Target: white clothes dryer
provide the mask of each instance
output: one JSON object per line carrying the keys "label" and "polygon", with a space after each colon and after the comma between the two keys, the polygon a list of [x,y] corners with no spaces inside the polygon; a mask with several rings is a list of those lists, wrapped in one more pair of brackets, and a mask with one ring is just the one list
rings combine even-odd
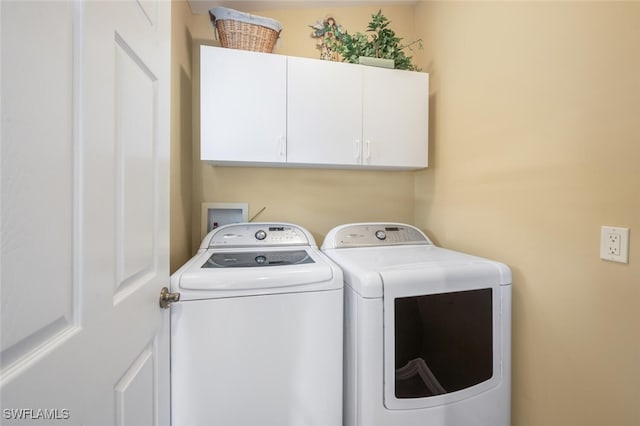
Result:
{"label": "white clothes dryer", "polygon": [[180,292],[180,301],[171,306],[171,416],[173,425],[280,426],[340,426],[342,422],[343,312],[343,277],[340,269],[319,250],[311,234],[299,226],[283,223],[245,223],[228,225],[215,229],[206,236],[197,254],[171,276],[171,292]]}
{"label": "white clothes dryer", "polygon": [[504,264],[437,247],[418,229],[410,225],[393,223],[360,223],[338,226],[329,232],[321,249],[343,269],[345,284],[345,351],[344,426],[510,426],[511,271]]}

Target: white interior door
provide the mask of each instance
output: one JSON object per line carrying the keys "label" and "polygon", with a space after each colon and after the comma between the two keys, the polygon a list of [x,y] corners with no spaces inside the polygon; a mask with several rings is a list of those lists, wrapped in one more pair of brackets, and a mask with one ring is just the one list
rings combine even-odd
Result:
{"label": "white interior door", "polygon": [[1,32],[1,252],[1,329],[0,414],[3,424],[25,424],[25,420],[69,419],[70,424],[152,425],[169,423],[168,342],[168,312],[157,307],[160,288],[168,283],[168,199],[170,2],[121,0],[117,1],[4,1],[0,2]]}

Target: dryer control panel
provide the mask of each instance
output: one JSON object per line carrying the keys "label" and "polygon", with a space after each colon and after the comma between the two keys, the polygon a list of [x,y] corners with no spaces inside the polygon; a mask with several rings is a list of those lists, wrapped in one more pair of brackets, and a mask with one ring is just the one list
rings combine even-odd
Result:
{"label": "dryer control panel", "polygon": [[323,244],[323,249],[332,248],[364,247],[377,246],[404,245],[431,245],[432,243],[424,233],[417,228],[410,225],[393,223],[359,223],[340,226],[330,231]]}
{"label": "dryer control panel", "polygon": [[232,247],[250,247],[273,246],[315,246],[315,241],[309,232],[300,227],[291,224],[277,223],[240,223],[236,224],[227,225],[217,228],[208,235],[202,243],[209,248]]}

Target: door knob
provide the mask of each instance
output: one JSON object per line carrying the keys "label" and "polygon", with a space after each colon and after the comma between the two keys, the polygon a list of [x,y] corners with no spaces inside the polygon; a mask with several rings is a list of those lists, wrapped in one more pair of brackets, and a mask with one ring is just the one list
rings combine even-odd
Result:
{"label": "door knob", "polygon": [[176,292],[172,294],[167,287],[163,287],[161,290],[159,302],[160,307],[164,309],[168,309],[172,303],[180,301],[180,293]]}

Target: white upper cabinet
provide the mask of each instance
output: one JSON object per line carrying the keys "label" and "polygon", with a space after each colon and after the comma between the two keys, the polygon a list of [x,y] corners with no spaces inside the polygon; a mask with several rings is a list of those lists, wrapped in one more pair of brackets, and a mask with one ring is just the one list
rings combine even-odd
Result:
{"label": "white upper cabinet", "polygon": [[287,125],[287,162],[299,164],[354,165],[361,165],[362,111],[362,69],[351,64],[294,57],[288,57]]}
{"label": "white upper cabinet", "polygon": [[364,89],[363,94],[363,164],[373,166],[411,168],[427,168],[428,142],[428,74],[424,73],[363,66]]}
{"label": "white upper cabinet", "polygon": [[201,158],[214,164],[235,165],[348,168],[397,169],[418,169],[427,167],[428,126],[428,74],[379,68],[343,63],[211,47],[201,47]]}
{"label": "white upper cabinet", "polygon": [[239,50],[201,46],[201,159],[221,164],[232,163],[283,163],[286,159],[286,56],[249,52]]}

